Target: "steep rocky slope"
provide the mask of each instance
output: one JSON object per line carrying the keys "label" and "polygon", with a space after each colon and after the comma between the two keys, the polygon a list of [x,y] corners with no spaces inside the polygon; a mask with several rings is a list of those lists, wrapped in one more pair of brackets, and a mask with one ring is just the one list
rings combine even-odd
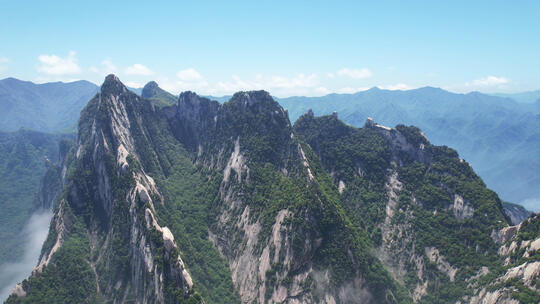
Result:
{"label": "steep rocky slope", "polygon": [[7,303],[43,302],[232,303],[449,303],[481,296],[482,288],[466,289],[467,285],[479,282],[484,266],[492,273],[504,268],[505,257],[499,255],[498,231],[508,228],[509,221],[496,194],[488,190],[472,169],[449,148],[432,146],[417,128],[401,126],[392,129],[378,125],[370,120],[360,130],[343,124],[336,116],[315,117],[310,112],[291,125],[287,112],[264,91],[238,92],[224,105],[185,91],[173,106],[160,105],[131,93],[114,75],[110,75],[82,113],[77,141],[63,160],[61,174],[63,193],[57,203],[51,229],[38,266],[31,277],[16,288]]}
{"label": "steep rocky slope", "polygon": [[457,94],[437,88],[427,87],[410,90],[384,90],[376,88],[352,94],[332,94],[320,97],[292,97],[279,99],[280,105],[289,110],[292,122],[312,108],[316,115],[329,115],[336,110],[343,121],[356,127],[362,127],[367,117],[372,117],[382,125],[393,126],[398,124],[415,125],[423,130],[432,143],[450,146],[458,151],[462,157],[470,163],[490,188],[494,189],[503,199],[520,204],[529,199],[528,208],[535,211],[540,207],[532,203],[540,198],[540,174],[540,159],[531,156],[540,154],[540,106],[533,104],[517,103],[511,99],[491,96],[476,92],[465,94]]}
{"label": "steep rocky slope", "polygon": [[66,140],[71,136],[62,136],[21,129],[16,132],[6,133],[0,132],[0,211],[0,283],[0,301],[5,300],[16,282],[21,280],[30,273],[38,256],[47,231],[50,212],[50,203],[53,201],[59,187],[58,180],[53,178],[42,179],[46,171],[52,176],[56,175],[56,164],[59,160],[59,142]]}
{"label": "steep rocky slope", "polygon": [[[498,253],[500,244],[491,235],[507,226],[510,222],[497,195],[489,190],[466,162],[459,158],[457,153],[451,148],[432,146],[418,128],[399,125],[394,129],[379,125],[369,118],[366,122],[364,128],[358,129],[346,125],[337,119],[337,115],[317,117],[311,111],[297,120],[294,131],[312,147],[326,169],[331,174],[333,183],[339,190],[342,199],[351,210],[352,218],[368,231],[375,246],[377,255],[396,280],[405,286],[414,300],[425,303],[457,302],[461,299],[470,300],[478,291],[468,287],[484,279],[481,275],[501,271],[504,263]],[[538,236],[540,232],[536,229],[534,233]],[[487,300],[483,303],[497,303]]]}
{"label": "steep rocky slope", "polygon": [[[413,124],[421,128],[435,144],[445,144],[457,149],[489,186],[499,193],[503,199],[523,204],[529,209],[537,211],[535,203],[540,195],[538,188],[540,163],[530,156],[540,152],[539,116],[540,103],[517,103],[510,99],[486,95],[481,93],[457,94],[435,88],[427,87],[413,90],[401,91],[380,90],[376,88],[354,94],[332,94],[321,97],[291,97],[276,100],[290,112],[290,119],[294,121],[311,107],[318,116],[338,111],[343,121],[360,128],[368,116],[375,117],[378,122],[391,126],[398,124]],[[0,131],[17,131],[21,126],[47,132],[75,131],[79,112],[99,89],[96,85],[85,81],[37,84],[12,78],[0,80]],[[149,82],[143,89],[127,88],[159,106],[175,104],[178,97],[163,90],[154,82]],[[221,102],[227,101],[231,96],[214,98]]]}
{"label": "steep rocky slope", "polygon": [[492,235],[492,239],[502,246],[498,250],[498,254],[503,260],[501,267],[493,269],[483,268],[477,275],[478,280],[471,280],[467,287],[474,290],[474,296],[465,298],[463,302],[472,304],[489,303],[504,304],[533,303],[537,303],[540,296],[539,284],[540,280],[540,237],[539,233],[540,225],[540,215],[536,215],[525,220],[520,225],[503,228],[499,231],[493,231]]}
{"label": "steep rocky slope", "polygon": [[[41,180],[47,169],[53,167],[58,158],[58,144],[63,137],[68,137],[21,129],[16,132],[5,133],[0,131],[0,206],[2,210],[0,214],[0,256],[0,264],[15,261],[22,253],[23,244],[19,234],[25,223],[34,211],[42,206],[48,208],[48,199],[44,197],[39,197],[40,188],[49,188],[54,185],[44,185]],[[1,280],[0,286],[3,286]]]}
{"label": "steep rocky slope", "polygon": [[532,214],[532,212],[527,210],[522,206],[520,205],[507,202],[503,202],[503,205],[505,212],[511,220],[512,224],[517,225],[518,225]]}
{"label": "steep rocky slope", "polygon": [[404,291],[395,283],[369,250],[370,245],[364,233],[351,223],[337,196],[337,191],[328,181],[328,176],[317,162],[309,159],[311,150],[296,139],[286,113],[265,91],[236,93],[228,103],[222,105],[189,92],[181,94],[176,110],[169,113],[177,137],[192,154],[195,162],[204,170],[213,171],[209,177],[219,188],[212,212],[213,216],[209,234],[216,246],[229,263],[233,280],[243,302],[263,303],[267,300],[291,303],[320,302],[325,303],[345,302],[360,298],[365,302],[405,302]]}
{"label": "steep rocky slope", "polygon": [[193,282],[181,258],[172,233],[167,227],[160,225],[156,216],[155,205],[163,203],[163,197],[157,189],[154,180],[146,174],[140,162],[136,146],[145,143],[136,141],[132,134],[146,135],[140,111],[147,105],[124,87],[115,76],[109,75],[101,87],[101,91],[89,103],[83,112],[80,120],[78,138],[71,155],[66,157],[62,171],[62,180],[65,190],[56,207],[48,238],[44,245],[40,261],[31,278],[17,287],[8,302],[93,302],[102,301],[125,302],[134,301],[143,303],[180,301],[187,298],[196,299],[201,297],[192,293]]}

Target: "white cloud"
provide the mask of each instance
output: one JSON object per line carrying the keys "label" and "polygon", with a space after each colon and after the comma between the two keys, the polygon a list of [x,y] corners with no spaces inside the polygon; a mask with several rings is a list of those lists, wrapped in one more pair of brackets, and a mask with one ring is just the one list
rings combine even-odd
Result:
{"label": "white cloud", "polygon": [[[178,93],[182,91],[191,90],[204,95],[212,95],[217,96],[228,95],[239,91],[262,90],[268,90],[272,95],[280,97],[293,96],[320,96],[332,93],[354,93],[367,90],[370,88],[368,87],[352,85],[333,86],[322,81],[330,81],[328,78],[328,73],[324,73],[322,80],[316,73],[302,73],[284,76],[282,75],[268,75],[256,74],[249,78],[237,75],[231,75],[230,79],[222,80],[210,81],[193,68],[187,68],[177,72],[175,77],[171,78],[161,77],[157,77],[156,80],[162,88],[172,93]],[[379,86],[381,89],[396,90],[406,90],[414,88],[404,83]]]}
{"label": "white cloud", "polygon": [[6,65],[9,61],[10,60],[5,57],[0,57],[0,73],[5,72],[3,71],[7,70],[7,66]]}
{"label": "white cloud", "polygon": [[322,87],[319,87],[315,88],[315,92],[321,95],[327,95],[331,93],[332,93],[332,91],[326,88],[321,86]]}
{"label": "white cloud", "polygon": [[266,81],[263,78],[263,83],[266,82],[269,88],[309,88],[313,87],[318,83],[316,74],[304,75],[306,74],[298,74],[297,76],[290,78],[278,76],[274,76],[270,77],[270,79]]}
{"label": "white cloud", "polygon": [[509,80],[504,77],[488,76],[483,78],[477,79],[475,80],[470,83],[466,83],[466,86],[470,86],[485,87],[497,86],[509,83]]}
{"label": "white cloud", "polygon": [[86,74],[89,75],[88,80],[92,81],[97,84],[102,83],[105,76],[109,74],[117,74],[118,70],[117,66],[113,64],[112,60],[109,58],[105,58],[107,59],[102,60],[99,65],[94,65],[89,67],[88,70],[91,74]]}
{"label": "white cloud", "polygon": [[316,74],[310,74],[308,75],[301,73],[293,77],[275,76],[264,77],[263,75],[257,75],[254,80],[242,80],[239,76],[235,75],[232,76],[232,81],[220,81],[217,85],[216,91],[222,94],[230,94],[238,91],[257,90],[268,90],[272,94],[279,96],[304,95],[313,95],[314,92],[317,95],[328,93],[327,89],[322,87],[317,86],[319,82]]}
{"label": "white cloud", "polygon": [[259,73],[250,79],[244,79],[237,75],[232,75],[230,80],[218,81],[214,83],[210,83],[206,78],[193,68],[189,68],[179,71],[176,75],[177,79],[162,78],[156,79],[162,88],[173,93],[177,93],[187,90],[193,90],[200,94],[219,95],[225,95],[234,93],[239,91],[260,90],[267,90],[272,94],[279,96],[304,95],[318,96],[330,93],[331,91],[319,85],[317,74],[303,74],[301,73],[291,77],[277,76],[265,76]]}
{"label": "white cloud", "polygon": [[42,55],[38,56],[38,59],[41,64],[38,68],[38,72],[54,76],[58,76],[78,74],[81,72],[81,69],[77,63],[77,59],[75,58],[76,52],[70,51],[67,57],[63,58],[56,55]]}
{"label": "white cloud", "polygon": [[352,69],[344,68],[340,70],[335,73],[340,76],[344,76],[356,79],[362,79],[369,78],[372,76],[372,72],[368,69],[367,68],[357,69]]}
{"label": "white cloud", "polygon": [[207,81],[199,72],[192,68],[181,70],[176,73],[177,79],[173,80],[169,80],[168,78],[161,78],[159,81],[160,86],[165,90],[170,92],[177,93],[188,90],[199,91],[199,93],[210,94],[216,91],[214,89],[209,87],[209,85]]}
{"label": "white cloud", "polygon": [[89,71],[93,73],[102,74],[107,74],[116,73],[117,69],[117,68],[112,62],[110,59],[106,59],[101,62],[99,67],[93,66],[89,67]]}
{"label": "white cloud", "polygon": [[528,198],[530,199],[526,199],[520,203],[522,205],[527,209],[536,212],[540,212],[540,198]]}
{"label": "white cloud", "polygon": [[402,83],[398,83],[393,85],[390,85],[376,86],[381,89],[392,90],[409,90],[414,88],[406,84]]}
{"label": "white cloud", "polygon": [[177,94],[184,91],[188,91],[188,90],[203,94],[210,94],[216,90],[208,87],[208,82],[204,81],[194,82],[187,82],[175,80],[172,81],[167,78],[163,78],[158,81],[160,87],[169,92]]}
{"label": "white cloud", "polygon": [[103,72],[107,74],[115,73],[117,71],[117,67],[114,65],[110,59],[106,59],[101,62],[101,66],[103,67]]}
{"label": "white cloud", "polygon": [[6,57],[0,57],[0,72],[2,72],[6,70],[7,70],[7,68],[6,64],[9,63],[9,59]]}
{"label": "white cloud", "polygon": [[124,84],[129,87],[132,88],[140,88],[144,86],[144,84],[140,82],[132,81],[125,81]]}
{"label": "white cloud", "polygon": [[233,93],[237,91],[248,90],[253,90],[258,85],[244,81],[239,77],[236,75],[232,75],[232,77],[233,81],[221,81],[217,83],[217,89],[223,93],[228,94]]}
{"label": "white cloud", "polygon": [[202,79],[203,78],[200,73],[196,70],[192,68],[188,68],[188,69],[181,70],[176,73],[178,74],[176,74],[179,79],[183,81],[189,81],[187,82],[194,81],[198,81]]}
{"label": "white cloud", "polygon": [[361,91],[364,91],[370,89],[367,87],[361,87],[357,88],[349,87],[345,87],[338,90],[337,89],[337,93],[351,94],[354,93]]}
{"label": "white cloud", "polygon": [[147,67],[141,64],[136,63],[131,66],[127,67],[124,72],[125,72],[126,75],[137,75],[148,76],[153,74],[153,71],[152,71]]}
{"label": "white cloud", "polygon": [[0,282],[4,282],[6,284],[0,287],[0,299],[6,299],[11,292],[14,285],[30,275],[35,264],[39,257],[42,245],[48,235],[49,226],[52,216],[52,212],[47,211],[45,212],[37,212],[33,214],[20,232],[18,236],[24,246],[22,246],[23,251],[21,255],[17,257],[16,261],[9,262],[0,261]]}

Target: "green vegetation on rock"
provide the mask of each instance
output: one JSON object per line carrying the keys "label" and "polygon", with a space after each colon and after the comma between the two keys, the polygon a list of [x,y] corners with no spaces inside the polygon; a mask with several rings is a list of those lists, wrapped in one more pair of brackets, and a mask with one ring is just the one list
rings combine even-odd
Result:
{"label": "green vegetation on rock", "polygon": [[[136,302],[197,303],[282,302],[289,298],[304,302],[346,302],[359,300],[372,303],[452,303],[472,297],[478,291],[468,286],[498,288],[493,282],[509,268],[538,258],[536,253],[524,259],[525,246],[509,258],[509,265],[505,265],[494,236],[511,221],[505,214],[500,200],[453,149],[432,145],[418,128],[399,125],[394,129],[381,126],[369,120],[362,129],[346,125],[336,115],[316,117],[310,112],[291,125],[286,111],[264,91],[240,92],[223,104],[184,91],[173,106],[164,101],[155,83],[145,86],[143,97],[158,98],[152,102],[132,93],[113,75],[109,75],[97,96],[82,111],[76,145],[61,144],[68,176],[62,182],[65,187],[42,252],[46,256],[58,248],[42,272],[32,276],[22,284],[26,297],[11,297],[9,303],[38,301],[63,302]],[[538,224],[531,219],[522,225],[518,235],[522,241],[538,238]],[[531,298],[530,289],[519,281],[503,282],[515,287],[515,298],[528,303]]]}
{"label": "green vegetation on rock", "polygon": [[0,261],[4,262],[15,261],[15,258],[22,255],[23,243],[24,239],[19,236],[26,222],[34,211],[41,207],[40,196],[40,183],[48,167],[53,169],[58,157],[58,146],[61,136],[22,129],[12,133],[0,133],[0,180],[0,198],[2,209],[0,217]]}

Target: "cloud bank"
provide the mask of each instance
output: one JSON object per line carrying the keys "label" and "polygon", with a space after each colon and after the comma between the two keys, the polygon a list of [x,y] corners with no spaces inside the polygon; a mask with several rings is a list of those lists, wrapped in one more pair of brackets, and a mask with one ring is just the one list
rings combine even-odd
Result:
{"label": "cloud bank", "polygon": [[528,198],[530,199],[525,199],[525,200],[521,202],[521,205],[525,207],[528,210],[535,212],[540,212],[540,198]]}
{"label": "cloud bank", "polygon": [[373,75],[371,71],[369,69],[365,68],[359,69],[354,69],[344,68],[335,73],[339,76],[344,76],[349,77],[355,79],[362,79],[369,78]]}
{"label": "cloud bank", "polygon": [[[378,70],[379,74],[374,78],[375,73],[367,67],[344,67],[336,70],[298,73],[294,72],[275,75],[262,74],[242,75],[234,73],[229,75],[206,75],[192,66],[179,69],[168,75],[151,69],[147,66],[140,63],[121,65],[117,67],[110,58],[104,59],[101,63],[83,67],[79,66],[75,51],[71,51],[64,57],[54,54],[45,54],[38,56],[38,63],[37,70],[39,74],[36,82],[63,81],[71,81],[81,79],[89,79],[97,84],[101,83],[106,75],[112,73],[117,74],[128,86],[139,88],[151,80],[158,82],[161,87],[169,92],[177,94],[183,91],[191,90],[200,94],[217,96],[228,95],[238,91],[267,89],[272,95],[280,97],[297,96],[320,96],[335,93],[355,93],[376,86],[382,89],[393,90],[408,90],[423,86],[417,83],[411,85],[398,78],[393,80],[382,80],[389,71],[395,71],[395,67],[391,66]],[[505,91],[516,84],[506,77],[489,75],[487,76],[442,87],[447,90],[458,92],[480,91],[485,92]],[[5,71],[9,60],[0,56],[0,72]],[[428,73],[429,77],[436,77],[435,73]]]}
{"label": "cloud bank", "polygon": [[45,240],[49,229],[49,225],[52,217],[52,212],[47,210],[48,211],[40,211],[33,214],[22,231],[19,237],[25,240],[25,244],[24,253],[18,261],[0,264],[0,302],[2,302],[8,297],[15,285],[30,275],[32,270],[37,264],[43,243]]}
{"label": "cloud bank", "polygon": [[9,63],[9,59],[6,57],[0,57],[0,73],[6,71],[7,69],[7,64]]}
{"label": "cloud bank", "polygon": [[147,67],[141,64],[136,63],[131,66],[127,67],[124,72],[127,75],[136,75],[147,76],[155,74]]}
{"label": "cloud bank", "polygon": [[67,57],[63,58],[56,55],[47,55],[45,54],[37,56],[40,63],[37,69],[39,73],[42,73],[48,75],[59,76],[79,74],[81,71],[81,69],[77,63],[76,52],[70,51]]}

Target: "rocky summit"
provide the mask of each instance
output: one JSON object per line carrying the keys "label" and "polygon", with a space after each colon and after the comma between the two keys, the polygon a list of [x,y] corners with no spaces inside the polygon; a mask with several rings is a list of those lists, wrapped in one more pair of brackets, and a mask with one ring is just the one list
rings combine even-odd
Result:
{"label": "rocky summit", "polygon": [[186,91],[176,98],[153,83],[146,84],[141,97],[129,91],[116,76],[110,75],[80,114],[77,139],[62,150],[62,159],[45,178],[57,181],[57,194],[46,196],[54,205],[54,214],[39,262],[30,277],[15,287],[7,303],[484,303],[537,303],[539,298],[540,252],[540,216],[533,215],[514,227],[497,194],[489,190],[467,162],[449,147],[432,145],[419,128],[401,125],[389,129],[369,118],[361,129],[340,122],[338,114],[316,117],[311,110],[291,125],[287,112],[265,91],[238,92],[222,104]]}

